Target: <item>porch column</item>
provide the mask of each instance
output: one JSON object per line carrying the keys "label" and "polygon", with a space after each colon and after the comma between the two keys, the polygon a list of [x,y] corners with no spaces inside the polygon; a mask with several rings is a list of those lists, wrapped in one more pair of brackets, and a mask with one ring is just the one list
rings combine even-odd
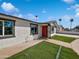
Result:
{"label": "porch column", "polygon": [[54,27],[54,34],[56,34],[56,27]]}
{"label": "porch column", "polygon": [[4,35],[4,21],[2,21],[3,23],[3,37]]}

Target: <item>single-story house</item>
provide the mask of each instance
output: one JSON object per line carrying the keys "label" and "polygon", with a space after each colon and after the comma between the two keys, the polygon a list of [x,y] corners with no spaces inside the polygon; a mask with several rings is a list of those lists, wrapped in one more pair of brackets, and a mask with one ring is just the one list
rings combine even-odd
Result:
{"label": "single-story house", "polygon": [[14,45],[15,44],[22,43],[22,42],[31,40],[38,39],[43,37],[44,38],[50,37],[56,33],[57,26],[58,26],[56,21],[52,21],[40,23],[41,22],[36,22],[29,20],[17,17],[13,16],[0,13],[0,48],[3,48]]}

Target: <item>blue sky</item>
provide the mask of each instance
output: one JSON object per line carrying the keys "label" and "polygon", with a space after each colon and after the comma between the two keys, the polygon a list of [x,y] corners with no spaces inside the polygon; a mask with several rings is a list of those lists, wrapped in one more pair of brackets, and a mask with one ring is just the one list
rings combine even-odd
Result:
{"label": "blue sky", "polygon": [[36,14],[38,16],[38,20],[37,21],[39,22],[43,22],[52,20],[56,20],[59,24],[58,19],[62,18],[60,19],[62,19],[61,23],[64,27],[68,27],[69,29],[70,23],[70,19],[73,18],[74,19],[73,26],[73,27],[77,25],[79,25],[79,0],[0,0],[0,13],[3,13],[16,16],[18,17],[25,18],[31,20],[36,21],[35,19]]}

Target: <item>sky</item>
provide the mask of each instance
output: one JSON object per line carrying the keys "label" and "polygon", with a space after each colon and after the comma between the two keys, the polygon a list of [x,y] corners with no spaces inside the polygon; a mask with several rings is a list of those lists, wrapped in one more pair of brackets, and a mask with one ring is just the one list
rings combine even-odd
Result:
{"label": "sky", "polygon": [[[79,0],[0,0],[0,13],[8,14],[11,15],[27,19],[34,21],[43,22],[54,20],[56,20],[58,23],[59,24],[63,25],[65,28],[69,28],[70,26],[70,19],[73,18],[74,20],[72,24],[72,27],[76,27],[74,26],[79,25]],[[59,21],[57,20],[62,19],[61,23],[59,23]],[[35,17],[35,16],[38,16],[37,21]]]}

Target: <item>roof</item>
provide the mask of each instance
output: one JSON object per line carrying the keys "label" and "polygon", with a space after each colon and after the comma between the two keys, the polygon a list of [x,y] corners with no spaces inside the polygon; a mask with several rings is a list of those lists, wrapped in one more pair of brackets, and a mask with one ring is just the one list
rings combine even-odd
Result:
{"label": "roof", "polygon": [[30,20],[18,17],[14,16],[1,13],[0,14],[0,15],[10,17],[22,20],[30,22],[38,23],[37,22]]}
{"label": "roof", "polygon": [[30,20],[18,17],[14,16],[1,13],[0,14],[0,15],[9,17],[18,19],[30,22],[41,24],[46,24],[53,23],[57,23],[55,20],[46,22],[37,22]]}

